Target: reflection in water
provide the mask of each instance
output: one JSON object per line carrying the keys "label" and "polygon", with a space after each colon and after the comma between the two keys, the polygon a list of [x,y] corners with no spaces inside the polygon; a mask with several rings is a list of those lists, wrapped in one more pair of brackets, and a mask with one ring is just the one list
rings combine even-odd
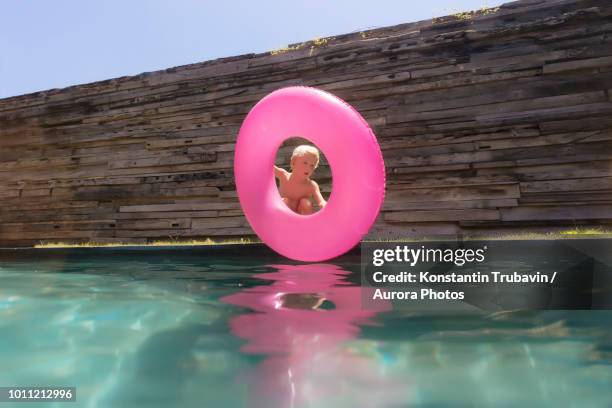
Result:
{"label": "reflection in water", "polygon": [[334,265],[324,264],[310,265],[275,265],[277,272],[255,275],[259,278],[274,282],[268,286],[259,286],[222,298],[223,302],[250,308],[256,312],[233,317],[230,321],[231,331],[248,342],[240,351],[255,354],[265,354],[266,358],[247,379],[253,389],[249,401],[254,407],[349,406],[386,406],[398,401],[407,400],[409,391],[406,382],[388,377],[379,361],[350,349],[345,342],[357,337],[360,331],[359,325],[374,324],[373,317],[379,312],[390,310],[391,304],[379,303],[379,310],[362,310],[360,287],[351,286],[342,279],[350,273]]}

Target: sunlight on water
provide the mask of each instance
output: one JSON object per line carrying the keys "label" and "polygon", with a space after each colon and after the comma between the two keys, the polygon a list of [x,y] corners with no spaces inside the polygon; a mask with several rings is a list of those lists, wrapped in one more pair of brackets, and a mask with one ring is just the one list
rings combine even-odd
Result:
{"label": "sunlight on water", "polygon": [[89,251],[90,256],[49,257],[38,261],[22,258],[0,259],[0,386],[77,386],[77,402],[61,404],[22,403],[17,406],[132,407],[385,407],[547,406],[606,407],[612,406],[612,311],[562,311],[497,313],[394,310],[392,303],[380,304],[377,310],[362,309],[356,264],[286,265],[256,258],[237,261],[211,256],[186,256],[180,253],[136,254]]}

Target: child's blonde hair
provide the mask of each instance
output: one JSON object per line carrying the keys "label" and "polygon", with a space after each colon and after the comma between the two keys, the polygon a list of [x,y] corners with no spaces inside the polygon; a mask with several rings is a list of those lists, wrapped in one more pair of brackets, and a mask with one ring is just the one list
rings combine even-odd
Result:
{"label": "child's blonde hair", "polygon": [[316,158],[315,168],[316,167],[317,167],[319,163],[320,158],[318,149],[313,146],[307,145],[298,145],[293,151],[291,158],[291,163],[293,162],[294,158],[298,157],[302,157],[308,154],[313,154]]}

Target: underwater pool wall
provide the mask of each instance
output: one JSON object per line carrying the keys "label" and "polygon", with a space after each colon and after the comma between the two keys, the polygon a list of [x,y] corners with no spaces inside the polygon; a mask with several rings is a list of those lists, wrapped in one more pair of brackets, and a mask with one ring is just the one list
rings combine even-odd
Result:
{"label": "underwater pool wall", "polygon": [[[483,233],[503,231],[549,231],[578,226],[612,224],[612,3],[607,0],[587,1],[519,1],[493,8],[310,41],[271,52],[231,57],[142,74],[8,98],[0,100],[0,246],[25,246],[48,241],[144,242],[156,240],[243,236],[252,234],[237,201],[232,171],[234,143],[240,124],[251,107],[266,94],[285,85],[306,85],[328,90],[350,103],[365,117],[377,135],[386,164],[387,186],[385,205],[369,237]],[[315,176],[325,192],[330,190],[330,171],[324,163]],[[283,148],[278,164],[287,164],[291,146]]]}

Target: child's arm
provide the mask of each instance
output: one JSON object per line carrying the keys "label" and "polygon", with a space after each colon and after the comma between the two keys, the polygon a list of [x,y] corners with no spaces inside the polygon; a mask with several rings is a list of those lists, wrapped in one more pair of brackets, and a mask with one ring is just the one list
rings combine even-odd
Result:
{"label": "child's arm", "polygon": [[321,209],[325,207],[326,203],[325,199],[323,198],[318,185],[315,181],[312,180],[313,188],[314,188],[313,195],[315,201],[318,207]]}
{"label": "child's arm", "polygon": [[274,166],[274,170],[275,176],[276,177],[280,179],[286,179],[288,175],[288,172],[280,167]]}

